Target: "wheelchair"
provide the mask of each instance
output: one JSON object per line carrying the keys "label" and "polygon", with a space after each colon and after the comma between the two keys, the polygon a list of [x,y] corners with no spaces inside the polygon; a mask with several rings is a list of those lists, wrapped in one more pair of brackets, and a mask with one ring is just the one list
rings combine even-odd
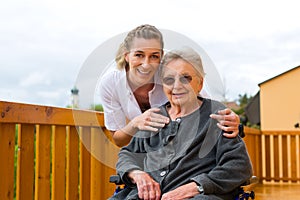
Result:
{"label": "wheelchair", "polygon": [[[239,191],[237,196],[236,196],[234,200],[251,200],[255,199],[255,194],[253,190],[254,186],[259,182],[257,177],[256,176],[252,176],[251,178],[239,187]],[[115,184],[116,185],[116,189],[114,193],[114,195],[126,187],[123,183],[119,175],[113,175],[111,176],[110,177],[110,182]]]}
{"label": "wheelchair", "polygon": [[252,176],[251,178],[239,187],[239,192],[237,196],[236,196],[234,200],[244,200],[255,199],[255,194],[253,190],[255,186],[259,181],[257,177],[256,176]]}

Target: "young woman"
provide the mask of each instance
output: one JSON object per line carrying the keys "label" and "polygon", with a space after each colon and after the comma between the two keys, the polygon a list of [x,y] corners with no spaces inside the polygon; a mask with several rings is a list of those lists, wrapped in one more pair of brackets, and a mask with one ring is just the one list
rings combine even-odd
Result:
{"label": "young woman", "polygon": [[[103,76],[101,80],[100,93],[101,102],[104,108],[105,126],[111,133],[116,145],[121,146],[128,144],[134,134],[139,130],[157,131],[169,123],[169,119],[160,114],[159,106],[165,103],[167,99],[163,91],[158,69],[164,52],[163,51],[164,46],[162,33],[156,27],[149,25],[141,25],[130,31],[119,48],[116,57],[117,68],[110,71]],[[218,114],[214,114],[210,117],[219,120],[218,127],[228,133],[223,134],[227,137],[236,137],[238,134],[238,127],[240,120],[238,116],[229,109],[219,110]]]}

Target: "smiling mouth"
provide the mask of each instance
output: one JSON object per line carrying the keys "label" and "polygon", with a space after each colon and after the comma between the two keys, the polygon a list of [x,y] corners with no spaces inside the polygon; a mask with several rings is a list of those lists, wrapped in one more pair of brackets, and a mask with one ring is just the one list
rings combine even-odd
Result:
{"label": "smiling mouth", "polygon": [[144,71],[140,69],[137,69],[138,72],[142,75],[148,75],[152,72],[150,71]]}
{"label": "smiling mouth", "polygon": [[187,93],[172,93],[172,95],[176,97],[180,97],[186,94]]}

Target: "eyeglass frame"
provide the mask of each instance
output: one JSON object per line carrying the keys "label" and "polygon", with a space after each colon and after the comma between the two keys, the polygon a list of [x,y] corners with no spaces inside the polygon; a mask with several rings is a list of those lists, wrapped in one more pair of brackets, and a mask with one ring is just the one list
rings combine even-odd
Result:
{"label": "eyeglass frame", "polygon": [[[185,85],[190,83],[193,79],[193,77],[197,77],[196,75],[192,75],[184,74],[185,75],[180,75],[179,78],[180,83],[185,84]],[[162,83],[168,86],[170,86],[174,85],[175,81],[175,77],[167,76],[166,77],[162,77]],[[171,83],[166,83],[166,82],[165,78],[166,79],[172,80]]]}

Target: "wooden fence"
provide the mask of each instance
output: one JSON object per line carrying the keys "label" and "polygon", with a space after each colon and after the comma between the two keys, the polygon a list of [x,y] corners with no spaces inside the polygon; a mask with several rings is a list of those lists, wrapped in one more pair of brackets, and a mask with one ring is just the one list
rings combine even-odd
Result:
{"label": "wooden fence", "polygon": [[115,173],[114,167],[119,149],[110,140],[107,130],[105,130],[103,120],[103,114],[94,112],[24,104],[5,102],[0,102],[0,200],[12,199],[25,200],[33,199],[40,200],[54,199],[57,200],[64,199],[73,200],[106,199],[113,194],[115,188],[114,184],[109,183],[109,176]]}
{"label": "wooden fence", "polygon": [[[31,199],[56,200],[64,199],[71,200],[106,199],[113,194],[115,188],[114,184],[109,183],[109,176],[116,173],[114,168],[119,149],[111,141],[110,135],[104,126],[102,113],[96,112],[17,103],[6,102],[0,101],[0,200],[10,199],[27,200]],[[300,183],[299,131],[273,131],[263,132],[245,127],[245,141],[253,164],[254,174],[259,177],[262,182],[279,183]]]}
{"label": "wooden fence", "polygon": [[300,153],[299,155],[300,147],[300,131],[262,131],[245,127],[245,131],[246,135],[245,140],[252,163],[253,164],[254,174],[260,178],[263,183],[300,183]]}

